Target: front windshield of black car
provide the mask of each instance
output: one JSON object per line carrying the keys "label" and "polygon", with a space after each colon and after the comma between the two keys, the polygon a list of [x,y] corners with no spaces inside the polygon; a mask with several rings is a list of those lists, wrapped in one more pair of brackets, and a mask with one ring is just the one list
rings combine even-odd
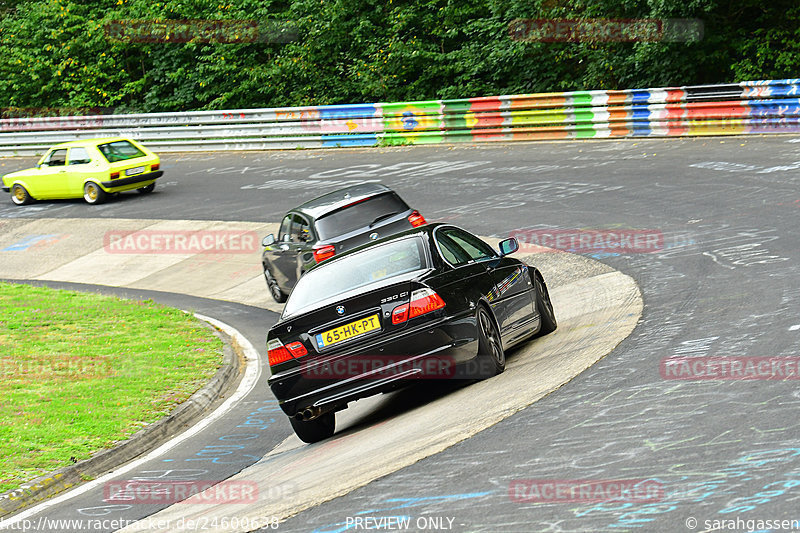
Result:
{"label": "front windshield of black car", "polygon": [[284,318],[311,307],[328,303],[349,292],[389,279],[428,268],[424,241],[418,235],[376,245],[339,259],[324,263],[303,275],[294,288],[286,303],[283,313]]}
{"label": "front windshield of black car", "polygon": [[409,209],[408,205],[395,193],[391,192],[366,199],[319,218],[316,222],[316,228],[320,239],[325,240],[354,231],[360,228],[369,229],[369,224],[380,217],[402,213]]}

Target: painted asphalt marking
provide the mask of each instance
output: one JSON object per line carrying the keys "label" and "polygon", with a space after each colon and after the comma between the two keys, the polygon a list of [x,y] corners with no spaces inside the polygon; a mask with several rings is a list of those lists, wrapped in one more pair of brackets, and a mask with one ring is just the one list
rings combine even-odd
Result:
{"label": "painted asphalt marking", "polygon": [[35,246],[39,247],[45,245],[51,244],[54,242],[64,237],[58,234],[50,234],[48,235],[32,235],[12,245],[0,250],[4,252],[11,251],[24,251]]}

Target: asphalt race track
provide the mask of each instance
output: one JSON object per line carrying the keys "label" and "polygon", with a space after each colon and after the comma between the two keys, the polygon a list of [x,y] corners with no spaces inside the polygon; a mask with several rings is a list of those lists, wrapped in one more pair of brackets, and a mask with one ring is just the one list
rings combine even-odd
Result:
{"label": "asphalt race track", "polygon": [[[370,403],[346,432],[311,448],[293,445],[289,426],[262,385],[258,404],[236,406],[216,424],[215,439],[230,436],[254,412],[271,421],[241,448],[212,448],[190,440],[158,460],[202,470],[203,479],[222,479],[258,462],[266,453],[295,457],[283,486],[275,486],[269,500],[292,500],[291,469],[313,477],[316,461],[340,454],[343,463],[337,477],[320,467],[318,483],[329,495],[277,525],[279,531],[395,530],[407,519],[411,531],[720,531],[720,521],[741,522],[727,531],[781,530],[757,521],[800,520],[800,441],[797,379],[679,379],[663,371],[662,359],[673,357],[797,357],[800,332],[800,288],[794,268],[800,248],[795,230],[800,212],[800,146],[794,137],[683,139],[255,153],[162,155],[165,176],[149,198],[129,193],[98,207],[76,201],[45,202],[20,209],[6,197],[0,203],[0,236],[23,219],[65,219],[63,233],[82,226],[77,219],[120,219],[251,222],[260,226],[278,222],[285,209],[318,194],[362,180],[378,180],[394,188],[429,220],[446,220],[488,237],[503,238],[518,230],[637,230],[661,237],[656,250],[595,250],[585,255],[636,280],[644,303],[638,326],[610,354],[549,395],[483,429],[438,414],[442,426],[471,435],[359,487],[338,491],[349,471],[369,471],[371,458],[357,453],[374,435],[387,454],[412,446],[414,420],[425,421],[427,405],[481,394],[487,411],[523,390],[526,382],[498,390],[497,379],[441,393],[421,387]],[[261,307],[157,293],[154,298],[226,321],[240,329],[260,352],[271,312]],[[606,485],[648,483],[657,490],[646,497],[570,498],[562,492],[535,498],[531,487],[578,484],[584,480],[604,480]],[[106,516],[94,491],[32,517]],[[230,504],[214,508],[215,517],[226,513],[229,522],[205,530],[232,530],[232,519],[257,514],[258,505]],[[31,159],[1,160],[0,174],[29,166]],[[150,516],[153,521],[179,516],[181,504]],[[135,508],[137,519],[161,509],[163,505]],[[548,377],[531,373],[527,381],[531,388]],[[228,463],[212,474],[206,463]],[[524,360],[525,354],[510,354],[510,363]],[[154,295],[125,289],[133,298]],[[147,530],[146,519],[129,530]],[[532,343],[544,351],[549,338]],[[95,515],[75,512],[93,507]]]}

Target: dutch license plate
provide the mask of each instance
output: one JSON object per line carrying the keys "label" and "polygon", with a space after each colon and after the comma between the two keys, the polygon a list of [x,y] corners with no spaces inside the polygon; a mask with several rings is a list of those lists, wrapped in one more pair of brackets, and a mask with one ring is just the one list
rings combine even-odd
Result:
{"label": "dutch license plate", "polygon": [[375,314],[324,332],[316,335],[316,341],[319,348],[325,347],[347,340],[351,339],[380,328],[379,314]]}
{"label": "dutch license plate", "polygon": [[126,176],[130,176],[138,174],[143,173],[145,168],[144,166],[140,166],[140,167],[131,168],[125,170],[125,174]]}

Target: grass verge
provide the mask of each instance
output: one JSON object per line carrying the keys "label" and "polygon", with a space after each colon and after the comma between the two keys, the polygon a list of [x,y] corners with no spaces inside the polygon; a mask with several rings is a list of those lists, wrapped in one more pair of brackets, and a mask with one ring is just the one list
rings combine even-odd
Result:
{"label": "grass verge", "polygon": [[145,425],[163,417],[207,382],[222,364],[222,341],[191,315],[147,301],[140,302],[99,295],[5,283],[0,283],[0,471],[0,493],[17,488],[24,482],[88,457],[93,453],[128,437]]}

